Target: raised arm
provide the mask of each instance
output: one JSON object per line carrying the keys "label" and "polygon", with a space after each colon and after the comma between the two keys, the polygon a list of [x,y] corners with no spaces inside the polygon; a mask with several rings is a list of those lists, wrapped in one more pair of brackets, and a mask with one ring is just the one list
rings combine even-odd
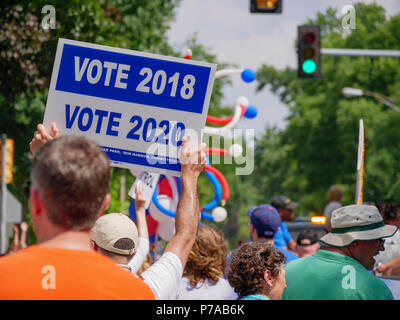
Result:
{"label": "raised arm", "polygon": [[145,205],[146,201],[144,197],[141,183],[139,182],[136,186],[135,191],[136,195],[135,200],[135,205],[136,217],[138,232],[138,247],[135,255],[130,262],[129,265],[131,267],[132,273],[137,273],[144,261],[146,257],[149,252],[149,243],[148,230],[146,218],[146,212]]}
{"label": "raised arm", "polygon": [[[398,274],[398,271],[400,267],[400,254],[399,256],[384,264],[379,264],[376,269],[379,273],[382,273],[389,276],[393,274]],[[395,270],[396,270],[396,272],[392,272]]]}
{"label": "raised arm", "polygon": [[199,174],[205,169],[205,154],[204,152],[205,144],[202,144],[198,150],[190,150],[187,146],[187,139],[184,137],[181,149],[181,191],[176,214],[175,223],[175,234],[165,248],[163,254],[160,259],[147,269],[141,275],[145,281],[152,289],[157,299],[166,300],[176,299],[183,271],[196,236],[197,227],[199,223],[200,208],[197,190],[197,181]]}
{"label": "raised arm", "polygon": [[140,181],[138,182],[136,186],[135,191],[136,195],[135,204],[135,208],[137,220],[138,236],[144,238],[148,238],[148,228],[146,218],[146,211],[145,206],[146,200],[144,196],[142,186]]}
{"label": "raised arm", "polygon": [[178,204],[175,221],[175,227],[176,231],[175,235],[167,245],[164,252],[171,252],[177,255],[181,261],[183,269],[184,268],[188,258],[189,253],[195,240],[196,233],[199,222],[200,214],[200,208],[197,189],[197,183],[200,173],[204,170],[206,162],[204,148],[205,150],[205,144],[201,144],[200,148],[191,151],[187,146],[187,139],[184,137],[181,150],[181,191]]}
{"label": "raised arm", "polygon": [[58,137],[59,135],[59,131],[55,123],[52,123],[51,127],[51,131],[49,134],[47,131],[43,125],[44,124],[38,124],[37,127],[37,131],[35,131],[33,138],[29,144],[32,154],[35,154],[39,147],[48,142]]}

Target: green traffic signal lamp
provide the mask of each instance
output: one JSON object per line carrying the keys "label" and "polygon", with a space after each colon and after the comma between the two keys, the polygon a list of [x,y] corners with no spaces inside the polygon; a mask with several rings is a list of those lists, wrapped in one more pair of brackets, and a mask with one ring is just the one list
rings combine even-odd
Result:
{"label": "green traffic signal lamp", "polygon": [[314,60],[310,59],[308,59],[304,61],[302,65],[302,71],[307,74],[311,74],[315,72],[317,68],[317,65]]}

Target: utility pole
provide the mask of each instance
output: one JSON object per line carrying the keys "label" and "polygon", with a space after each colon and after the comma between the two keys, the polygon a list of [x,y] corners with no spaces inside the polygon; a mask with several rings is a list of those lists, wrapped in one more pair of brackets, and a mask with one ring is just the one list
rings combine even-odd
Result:
{"label": "utility pole", "polygon": [[2,163],[1,186],[1,202],[0,223],[0,253],[3,254],[6,252],[7,248],[6,222],[6,139],[7,137],[5,133],[2,136],[1,153],[2,151],[2,160],[1,165]]}

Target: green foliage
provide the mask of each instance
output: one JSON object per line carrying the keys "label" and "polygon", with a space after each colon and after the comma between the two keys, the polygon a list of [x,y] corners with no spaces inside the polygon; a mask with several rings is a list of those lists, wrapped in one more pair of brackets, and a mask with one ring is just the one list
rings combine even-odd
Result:
{"label": "green foliage", "polygon": [[[257,71],[258,91],[268,87],[289,107],[288,126],[281,131],[268,127],[265,135],[257,142],[257,155],[255,181],[265,197],[264,201],[269,201],[273,194],[282,193],[301,203],[297,215],[307,215],[313,212],[322,212],[327,200],[327,191],[332,184],[340,184],[345,190],[343,202],[347,204],[354,203],[356,177],[359,119],[364,119],[366,139],[364,195],[364,201],[390,200],[400,202],[399,183],[399,150],[400,132],[394,129],[400,118],[399,113],[368,97],[348,99],[342,95],[341,88],[352,87],[379,93],[393,98],[395,104],[400,104],[400,60],[391,58],[340,57],[322,56],[322,75],[320,79],[299,79],[295,70],[288,68],[284,70],[277,70],[271,66],[264,65]],[[367,5],[359,3],[354,6],[357,14],[356,29],[350,31],[341,29],[341,18],[334,9],[328,9],[326,13],[319,13],[316,19],[311,19],[306,23],[321,25],[322,48],[344,48],[399,49],[400,14],[387,19],[383,8],[376,4]]]}
{"label": "green foliage", "polygon": [[[38,123],[42,123],[58,38],[64,38],[172,56],[182,56],[183,48],[191,48],[194,60],[205,61],[218,64],[218,70],[229,66],[224,63],[220,63],[210,49],[197,42],[195,35],[175,47],[169,44],[166,34],[178,8],[180,0],[100,0],[58,0],[52,1],[4,0],[0,9],[0,22],[2,26],[0,33],[0,131],[15,140],[14,165],[14,182],[7,187],[24,203],[27,221],[31,222],[22,185],[29,175],[30,157],[29,144]],[[127,211],[131,199],[127,194],[135,179],[126,169],[112,168],[110,186],[111,202],[105,213]],[[232,115],[232,106],[222,106],[223,87],[231,83],[227,77],[215,80],[209,113],[216,116]],[[42,19],[49,13],[42,13],[42,8],[49,4],[53,5],[56,11],[56,29],[44,30],[41,26]],[[213,189],[203,173],[199,182],[199,192],[202,205],[213,199]],[[220,164],[221,172],[229,171],[227,178],[231,185],[238,183],[233,166]],[[241,199],[245,198],[243,190],[232,189],[230,198]],[[238,233],[237,220],[231,220],[232,238]],[[36,241],[30,227],[30,243]],[[239,204],[228,202],[228,210]],[[228,223],[215,225],[223,230]]]}
{"label": "green foliage", "polygon": [[157,53],[173,54],[174,50],[169,46],[166,37],[166,33],[174,16],[179,0],[131,1],[121,0],[109,1],[87,0],[57,0],[51,2],[56,11],[56,29],[43,30],[40,23],[47,13],[42,13],[42,8],[49,3],[45,1],[21,1],[3,1],[0,10],[0,20],[2,27],[0,34],[0,131],[15,140],[14,167],[14,181],[10,188],[18,198],[24,199],[21,185],[28,176],[29,164],[29,142],[32,137],[38,123],[42,122],[57,42],[60,37],[76,40]]}

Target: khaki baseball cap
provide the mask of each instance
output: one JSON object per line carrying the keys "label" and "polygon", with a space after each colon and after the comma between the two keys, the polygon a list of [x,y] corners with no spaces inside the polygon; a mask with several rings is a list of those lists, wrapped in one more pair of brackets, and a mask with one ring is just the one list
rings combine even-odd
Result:
{"label": "khaki baseball cap", "polygon": [[[96,244],[96,245],[105,250],[118,254],[127,255],[131,255],[136,252],[138,240],[138,231],[135,224],[127,215],[120,213],[110,213],[99,217],[91,231],[91,238]],[[123,247],[120,245],[121,239],[125,239]]]}
{"label": "khaki baseball cap", "polygon": [[393,236],[397,231],[397,227],[385,224],[379,211],[375,206],[365,205],[349,205],[337,209],[333,211],[331,219],[331,231],[321,238],[320,241],[325,244],[337,247],[342,247],[350,245],[354,241],[359,240],[364,241],[375,240]]}

